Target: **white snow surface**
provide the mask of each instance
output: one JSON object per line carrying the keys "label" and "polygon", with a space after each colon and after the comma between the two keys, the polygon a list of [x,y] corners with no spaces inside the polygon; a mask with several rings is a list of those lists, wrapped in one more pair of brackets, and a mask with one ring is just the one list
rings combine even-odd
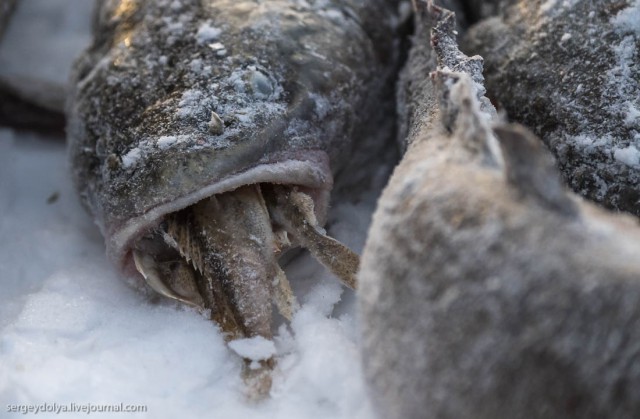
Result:
{"label": "white snow surface", "polygon": [[640,151],[635,146],[631,145],[623,148],[618,148],[614,149],[614,158],[619,161],[631,167],[640,166]]}
{"label": "white snow surface", "polygon": [[238,339],[229,343],[228,345],[235,353],[244,358],[254,361],[266,360],[277,354],[276,348],[273,342],[261,336],[256,336],[252,338],[242,339]]}
{"label": "white snow surface", "polygon": [[640,0],[636,0],[630,3],[628,7],[622,10],[616,15],[612,19],[612,23],[618,26],[620,31],[625,32],[634,32],[640,36]]}
{"label": "white snow surface", "polygon": [[201,25],[198,30],[196,34],[196,39],[199,44],[203,44],[208,42],[217,40],[221,34],[222,30],[218,28],[211,26],[210,21]]}
{"label": "white snow surface", "polygon": [[[290,324],[275,316],[273,348],[266,348],[270,342],[242,342],[241,353],[275,351],[278,364],[270,399],[256,405],[246,402],[240,377],[241,359],[224,342],[216,326],[195,311],[130,288],[107,261],[102,237],[79,203],[69,178],[64,143],[40,136],[0,129],[0,341],[0,419],[21,416],[7,411],[7,405],[39,405],[43,403],[146,404],[146,413],[94,413],[100,417],[173,418],[369,418],[373,416],[361,374],[354,316],[354,293],[345,289],[305,253],[288,264],[286,271],[301,305]],[[328,229],[331,235],[360,251],[378,192],[370,191],[355,202],[345,201],[333,206]],[[54,413],[39,413],[38,417],[60,417]],[[67,414],[63,417],[86,417],[86,413]],[[46,202],[55,192],[59,197],[53,203]]]}

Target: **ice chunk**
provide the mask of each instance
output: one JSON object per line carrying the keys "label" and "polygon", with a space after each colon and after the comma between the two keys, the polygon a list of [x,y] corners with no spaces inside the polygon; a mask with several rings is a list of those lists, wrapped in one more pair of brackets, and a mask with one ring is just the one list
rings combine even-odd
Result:
{"label": "ice chunk", "polygon": [[635,146],[631,145],[624,148],[618,148],[614,150],[614,158],[618,161],[632,167],[636,166],[640,166],[640,151]]}
{"label": "ice chunk", "polygon": [[222,32],[221,29],[214,27],[208,22],[201,25],[196,33],[196,37],[198,44],[202,44],[216,40],[217,40]]}
{"label": "ice chunk", "polygon": [[636,0],[633,4],[619,12],[617,15],[612,18],[611,23],[617,26],[620,32],[634,32],[640,36],[640,0]]}
{"label": "ice chunk", "polygon": [[254,361],[266,360],[275,355],[276,349],[273,341],[268,340],[261,336],[256,336],[252,338],[234,340],[229,343],[229,347],[241,357]]}
{"label": "ice chunk", "polygon": [[138,161],[142,156],[142,150],[139,148],[134,148],[128,152],[123,156],[122,157],[122,163],[124,168],[130,168],[136,165]]}

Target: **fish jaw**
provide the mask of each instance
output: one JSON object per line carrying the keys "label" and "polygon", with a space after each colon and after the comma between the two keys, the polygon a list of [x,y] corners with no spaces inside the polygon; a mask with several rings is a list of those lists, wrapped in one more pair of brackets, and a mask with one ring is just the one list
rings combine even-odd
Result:
{"label": "fish jaw", "polygon": [[134,242],[157,226],[168,215],[194,204],[202,199],[236,189],[240,186],[263,183],[268,183],[301,186],[313,198],[315,214],[321,224],[325,222],[329,202],[330,192],[333,185],[333,179],[326,154],[320,151],[305,154],[306,159],[291,159],[270,163],[261,164],[243,172],[232,175],[204,186],[199,189],[152,208],[141,215],[132,218],[124,222],[116,221],[112,224],[101,226],[106,239],[107,255],[126,277],[140,278],[140,274],[135,266],[132,250]]}

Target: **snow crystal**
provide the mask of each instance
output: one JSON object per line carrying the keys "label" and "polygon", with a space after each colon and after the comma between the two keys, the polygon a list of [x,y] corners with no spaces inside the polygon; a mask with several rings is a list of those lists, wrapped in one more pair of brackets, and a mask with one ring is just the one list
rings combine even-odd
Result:
{"label": "snow crystal", "polygon": [[212,50],[216,51],[216,55],[220,57],[222,57],[226,55],[227,54],[227,50],[225,46],[221,43],[219,42],[215,42],[217,43],[213,43],[209,44],[209,46]]}
{"label": "snow crystal", "polygon": [[156,144],[160,150],[164,150],[169,148],[174,145],[178,143],[184,142],[190,137],[185,135],[179,136],[163,136],[157,139]]}
{"label": "snow crystal", "polygon": [[241,357],[254,361],[266,360],[272,357],[276,354],[276,350],[274,342],[261,336],[256,336],[252,338],[239,339],[229,342],[228,346]]}
{"label": "snow crystal", "polygon": [[183,92],[181,99],[178,104],[178,110],[177,112],[180,117],[186,117],[199,110],[202,104],[203,94],[200,90],[190,89]]}
{"label": "snow crystal", "polygon": [[571,39],[572,37],[573,36],[569,33],[564,33],[560,40],[561,43],[563,43]]}
{"label": "snow crystal", "polygon": [[561,4],[559,0],[548,0],[539,6],[539,10],[541,14],[548,15],[553,15],[558,12],[562,9],[568,9],[574,7],[580,0],[563,0]]}
{"label": "snow crystal", "polygon": [[640,166],[640,151],[635,146],[631,145],[624,148],[614,148],[614,158],[618,161],[632,167]]}
{"label": "snow crystal", "polygon": [[142,156],[142,150],[139,148],[134,148],[128,152],[123,156],[122,157],[122,164],[125,169],[131,168],[132,167],[136,165]]}
{"label": "snow crystal", "polygon": [[250,73],[249,79],[254,97],[258,99],[266,99],[270,98],[274,91],[273,85],[269,77],[259,70],[254,67],[249,67]]}
{"label": "snow crystal", "polygon": [[196,34],[196,39],[199,44],[204,44],[218,39],[222,32],[221,29],[211,26],[211,22],[206,22],[201,25],[198,30]]}
{"label": "snow crystal", "polygon": [[578,135],[568,137],[568,142],[574,144],[579,147],[583,149],[586,153],[592,152],[599,148],[608,148],[612,144],[613,140],[610,135],[601,136],[601,137],[594,135],[591,133],[583,133]]}
{"label": "snow crystal", "polygon": [[331,109],[331,105],[328,99],[321,95],[313,93],[309,93],[309,97],[314,101],[315,105],[314,111],[315,111],[317,117],[321,120],[325,118]]}
{"label": "snow crystal", "polygon": [[218,42],[214,43],[209,44],[209,46],[212,50],[217,51],[224,50],[225,48],[225,47],[222,43]]}
{"label": "snow crystal", "polygon": [[628,7],[620,11],[617,15],[612,18],[612,23],[617,26],[620,32],[634,32],[638,35],[640,35],[640,0],[636,0],[635,2]]}
{"label": "snow crystal", "polygon": [[344,25],[346,20],[345,17],[344,13],[339,10],[333,9],[328,9],[326,10],[320,10],[319,13],[322,16],[337,23]]}
{"label": "snow crystal", "polygon": [[243,79],[243,71],[239,70],[234,70],[228,78],[227,82],[231,85],[232,85],[236,92],[239,93],[245,93],[245,83]]}
{"label": "snow crystal", "polygon": [[167,30],[173,35],[181,35],[184,29],[184,26],[182,22],[168,22],[167,25]]}
{"label": "snow crystal", "polygon": [[632,93],[640,89],[640,83],[635,75],[636,71],[635,57],[637,53],[637,40],[634,35],[628,35],[623,38],[619,44],[613,47],[614,52],[617,60],[617,65],[608,71],[608,85],[622,98],[626,97],[633,98],[625,102],[615,102],[610,106],[613,113],[623,114],[625,118],[625,123],[629,126],[638,124],[638,110],[640,107],[640,98]]}
{"label": "snow crystal", "polygon": [[198,58],[191,61],[189,65],[192,72],[197,73],[201,73],[203,69],[203,60]]}
{"label": "snow crystal", "polygon": [[625,124],[628,126],[632,126],[636,124],[637,124],[640,119],[640,109],[634,104],[630,102],[627,102],[628,109],[625,118]]}
{"label": "snow crystal", "polygon": [[558,2],[558,0],[547,0],[546,2],[541,5],[539,9],[542,13],[546,13],[552,9],[555,8]]}
{"label": "snow crystal", "polygon": [[253,114],[250,112],[246,112],[241,110],[237,111],[234,115],[241,124],[247,126],[252,124],[253,122]]}

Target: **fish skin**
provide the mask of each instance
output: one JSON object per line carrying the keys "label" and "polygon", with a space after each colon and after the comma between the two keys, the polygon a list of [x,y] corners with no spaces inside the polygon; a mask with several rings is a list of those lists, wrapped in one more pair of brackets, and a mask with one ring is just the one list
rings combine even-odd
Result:
{"label": "fish skin", "polygon": [[461,40],[465,50],[482,55],[485,59],[487,87],[492,96],[506,111],[510,119],[528,126],[540,137],[556,157],[565,181],[577,193],[606,207],[640,216],[640,121],[640,73],[637,66],[640,37],[636,22],[624,22],[625,14],[635,6],[631,1],[598,0],[587,2],[540,0],[508,0],[496,14],[473,25]]}
{"label": "fish skin", "polygon": [[[424,0],[415,0],[415,28],[408,60],[400,72],[397,87],[398,133],[398,142],[402,151],[405,152],[413,140],[424,127],[437,124],[439,99],[431,79],[427,76],[438,68],[448,67],[453,70],[466,72],[472,76],[478,87],[478,97],[484,109],[494,116],[495,110],[484,96],[484,78],[482,72],[483,59],[479,56],[467,57],[460,52],[457,46],[457,31],[464,32],[466,25],[460,1],[453,0],[439,1],[438,5]],[[438,25],[440,33],[440,46],[434,47],[431,41],[431,33]]]}
{"label": "fish skin", "polygon": [[[397,60],[393,37],[398,1],[388,0],[336,0],[329,2],[282,0],[263,2],[252,0],[221,0],[216,2],[196,0],[103,0],[97,7],[93,45],[76,61],[70,99],[67,107],[70,157],[75,183],[85,206],[92,213],[106,238],[108,255],[122,268],[132,267],[128,251],[132,241],[157,224],[167,213],[179,210],[205,197],[252,182],[294,183],[310,188],[319,218],[323,220],[334,174],[345,166],[352,151],[374,128],[365,124],[376,112]],[[213,111],[225,124],[223,132],[211,129]]]}

